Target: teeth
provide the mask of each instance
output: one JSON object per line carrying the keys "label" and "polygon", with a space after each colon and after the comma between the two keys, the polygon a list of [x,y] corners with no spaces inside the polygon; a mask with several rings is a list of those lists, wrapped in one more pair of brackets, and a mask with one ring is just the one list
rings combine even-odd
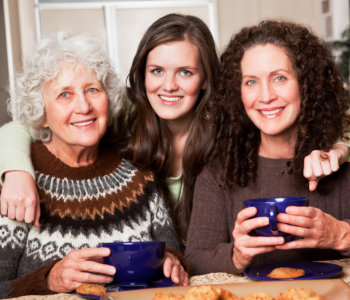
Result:
{"label": "teeth", "polygon": [[272,115],[277,113],[283,110],[283,108],[279,108],[274,110],[269,111],[265,111],[261,110],[260,112],[265,115]]}
{"label": "teeth", "polygon": [[174,97],[160,96],[161,99],[165,101],[175,102],[180,100],[182,98],[180,97]]}
{"label": "teeth", "polygon": [[89,125],[93,123],[95,121],[93,120],[89,120],[91,121],[80,122],[72,123],[72,125],[79,127],[81,127]]}

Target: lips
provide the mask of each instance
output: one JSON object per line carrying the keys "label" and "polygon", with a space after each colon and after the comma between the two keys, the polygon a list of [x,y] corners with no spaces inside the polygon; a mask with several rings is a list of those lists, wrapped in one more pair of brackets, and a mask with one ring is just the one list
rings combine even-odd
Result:
{"label": "lips", "polygon": [[268,118],[273,118],[279,115],[284,109],[284,107],[282,107],[278,108],[270,109],[258,110],[260,113]]}
{"label": "lips", "polygon": [[77,127],[84,127],[88,126],[92,124],[96,121],[96,117],[95,119],[81,121],[79,122],[74,122],[70,124]]}
{"label": "lips", "polygon": [[179,96],[168,96],[160,95],[159,98],[160,96],[161,100],[168,102],[177,102],[181,100],[183,98]]}

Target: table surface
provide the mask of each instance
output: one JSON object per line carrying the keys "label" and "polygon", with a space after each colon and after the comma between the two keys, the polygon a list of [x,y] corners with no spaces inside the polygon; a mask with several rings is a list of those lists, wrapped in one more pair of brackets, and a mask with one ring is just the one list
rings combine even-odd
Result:
{"label": "table surface", "polygon": [[[220,284],[237,283],[245,282],[249,282],[254,281],[242,275],[236,275],[224,273],[210,273],[205,275],[193,276],[190,279],[190,285]],[[71,294],[61,293],[59,294],[43,296],[25,296],[11,299],[26,300],[73,300],[85,299],[75,294]],[[343,272],[341,276],[337,277],[341,279],[350,285],[350,258],[345,258],[345,259],[325,261],[324,262],[334,263],[339,265],[343,267]]]}

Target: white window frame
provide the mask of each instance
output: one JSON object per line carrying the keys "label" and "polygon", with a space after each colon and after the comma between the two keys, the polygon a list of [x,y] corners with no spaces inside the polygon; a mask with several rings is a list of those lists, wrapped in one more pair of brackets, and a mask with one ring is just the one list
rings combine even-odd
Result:
{"label": "white window frame", "polygon": [[99,1],[77,0],[72,1],[66,0],[35,0],[35,16],[37,39],[39,41],[42,37],[42,31],[41,12],[47,10],[58,10],[89,9],[103,9],[105,18],[106,38],[108,53],[117,70],[119,70],[118,56],[117,21],[117,17],[115,13],[116,9],[149,8],[165,8],[172,7],[176,8],[181,7],[199,7],[207,6],[208,10],[209,22],[208,26],[212,33],[215,41],[218,45],[218,33],[217,10],[217,0],[119,0]]}

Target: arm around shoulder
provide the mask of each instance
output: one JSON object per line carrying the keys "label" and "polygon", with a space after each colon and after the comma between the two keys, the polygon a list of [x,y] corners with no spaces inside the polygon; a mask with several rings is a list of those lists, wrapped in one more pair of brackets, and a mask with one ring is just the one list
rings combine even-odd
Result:
{"label": "arm around shoulder", "polygon": [[34,178],[34,172],[30,157],[30,149],[33,138],[32,138],[28,127],[18,121],[13,121],[0,127],[0,138],[1,142],[0,153],[0,168],[1,182],[4,178],[5,172],[13,170],[20,170],[29,172]]}

